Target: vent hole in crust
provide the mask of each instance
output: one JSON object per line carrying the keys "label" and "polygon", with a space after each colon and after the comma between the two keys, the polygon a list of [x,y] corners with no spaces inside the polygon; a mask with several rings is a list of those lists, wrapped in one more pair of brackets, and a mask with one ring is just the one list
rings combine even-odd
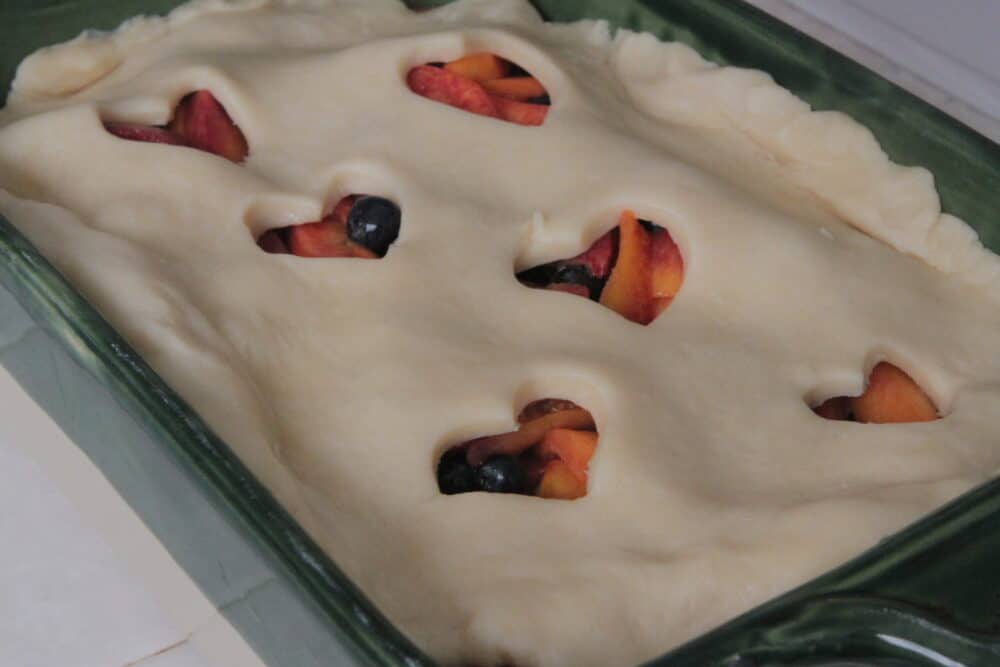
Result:
{"label": "vent hole in crust", "polygon": [[812,407],[813,411],[823,419],[877,424],[886,423],[910,423],[934,421],[941,418],[939,411],[930,397],[905,371],[886,361],[881,361],[872,368],[863,393],[855,397],[843,396],[831,397]]}
{"label": "vent hole in crust", "polygon": [[515,431],[476,438],[453,446],[446,450],[437,465],[437,479],[440,491],[449,495],[477,491],[530,495],[550,499],[574,500],[587,494],[589,463],[597,448],[598,435],[593,417],[589,411],[568,400],[546,398],[534,401],[525,406],[517,417],[518,427]]}
{"label": "vent hole in crust", "polygon": [[551,103],[546,86],[521,67],[492,53],[479,52],[447,62],[432,62],[409,69],[406,80],[411,91],[426,98],[476,114],[526,126],[539,126],[543,124]]}
{"label": "vent hole in crust", "polygon": [[142,142],[184,146],[218,155],[236,163],[244,161],[249,153],[248,144],[240,128],[235,124],[222,104],[207,90],[198,90],[187,95],[178,103],[168,124],[160,126],[152,126],[135,123],[106,121],[102,124],[109,133],[122,139]]}
{"label": "vent hole in crust", "polygon": [[665,228],[650,221],[638,219],[632,211],[623,211],[617,226],[599,238],[586,250],[577,256],[544,264],[516,273],[518,280],[528,287],[564,292],[595,301],[636,323],[648,325],[668,307],[683,284],[684,262],[678,246]]}
{"label": "vent hole in crust", "polygon": [[257,239],[258,246],[266,252],[274,254],[290,254],[307,258],[347,258],[378,259],[384,257],[398,236],[401,223],[401,210],[395,203],[383,197],[353,193],[340,199],[330,212],[318,221],[302,223],[268,230]]}

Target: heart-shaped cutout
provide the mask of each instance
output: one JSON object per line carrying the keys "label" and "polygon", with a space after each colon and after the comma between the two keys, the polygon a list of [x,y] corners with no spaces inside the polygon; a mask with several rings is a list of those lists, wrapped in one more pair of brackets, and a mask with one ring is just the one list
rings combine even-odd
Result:
{"label": "heart-shaped cutout", "polygon": [[633,212],[626,210],[620,216],[618,226],[597,239],[586,251],[574,257],[537,266],[517,273],[518,280],[530,287],[565,292],[596,301],[634,322],[647,326],[666,310],[682,286],[684,274],[684,260],[676,243],[665,228],[650,221],[638,219]]}
{"label": "heart-shaped cutout", "polygon": [[589,464],[597,448],[598,436],[594,420],[590,412],[569,400],[546,398],[529,403],[518,416],[518,430],[472,439],[449,448],[440,459],[436,470],[440,492],[448,495],[476,491],[530,495],[552,499],[574,500],[587,494]]}
{"label": "heart-shaped cutout", "polygon": [[905,371],[887,361],[881,361],[872,368],[864,392],[857,396],[834,396],[812,407],[815,413],[824,419],[878,424],[885,423],[910,423],[934,421],[941,418],[939,411],[930,397]]}
{"label": "heart-shaped cutout", "polygon": [[340,199],[331,212],[318,221],[302,223],[268,230],[257,239],[257,244],[265,251],[272,254],[290,254],[307,258],[349,258],[378,259],[384,257],[390,246],[398,238],[401,222],[401,211],[395,203],[385,198],[371,195],[350,195]]}
{"label": "heart-shaped cutout", "polygon": [[104,126],[109,133],[126,140],[184,146],[215,154],[237,163],[244,161],[249,152],[248,144],[240,128],[235,124],[222,104],[207,90],[198,90],[187,95],[178,103],[168,124],[164,126],[152,126],[132,123],[105,121]]}
{"label": "heart-shaped cutout", "polygon": [[494,54],[485,52],[472,54],[445,63],[430,63],[414,67],[407,73],[407,85],[416,94],[472,113],[526,126],[538,126],[544,123],[551,102],[546,87],[524,69]]}

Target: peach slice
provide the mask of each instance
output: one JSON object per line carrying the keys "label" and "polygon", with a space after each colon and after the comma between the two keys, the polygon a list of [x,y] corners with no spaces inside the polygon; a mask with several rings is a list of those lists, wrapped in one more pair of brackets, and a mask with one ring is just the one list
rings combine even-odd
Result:
{"label": "peach slice", "polygon": [[679,292],[683,281],[684,262],[678,247],[666,229],[655,231],[651,237],[651,262],[652,266],[651,289],[653,298],[672,298]]}
{"label": "peach slice", "polygon": [[348,216],[357,198],[355,195],[350,195],[340,199],[331,212],[328,217],[329,220],[337,224],[346,226],[347,222]]}
{"label": "peach slice", "polygon": [[591,297],[589,288],[583,285],[571,283],[552,283],[545,287],[546,290],[571,294],[578,297],[587,298]]}
{"label": "peach slice", "polygon": [[857,421],[868,423],[895,423],[932,421],[939,418],[938,412],[932,401],[910,376],[892,364],[884,361],[877,364],[872,370],[864,394],[850,399],[851,407]]}
{"label": "peach slice", "polygon": [[589,412],[582,408],[577,407],[546,414],[521,424],[518,430],[502,434],[477,438],[467,443],[466,460],[471,466],[478,466],[495,455],[517,455],[540,442],[548,431],[559,428],[585,430],[592,430],[596,427],[593,418]]}
{"label": "peach slice", "polygon": [[579,408],[579,406],[571,401],[563,399],[558,399],[546,398],[533,401],[524,406],[518,415],[517,420],[520,425],[551,413],[566,410]]}
{"label": "peach slice", "polygon": [[273,254],[288,254],[290,251],[278,230],[273,229],[267,231],[258,238],[257,243],[260,248],[266,252]]}
{"label": "peach slice", "polygon": [[600,237],[584,252],[566,261],[565,264],[579,264],[585,266],[593,277],[601,279],[607,277],[612,267],[617,249],[617,235],[616,230],[611,230]]}
{"label": "peach slice", "polygon": [[248,146],[242,131],[234,123],[224,108],[208,90],[198,90],[184,97],[175,109],[174,116],[167,127],[169,131],[182,138],[186,144],[194,148],[215,154],[235,162],[242,162],[248,154]]}
{"label": "peach slice", "polygon": [[851,398],[844,396],[837,396],[826,400],[813,408],[815,414],[829,420],[838,420],[843,421],[852,419]]}
{"label": "peach slice", "polygon": [[494,106],[500,118],[509,122],[527,126],[539,126],[544,123],[549,107],[544,105],[521,102],[496,96],[488,96]]}
{"label": "peach slice", "polygon": [[500,117],[492,99],[478,83],[455,72],[427,65],[412,68],[407,77],[407,84],[413,92],[426,98],[477,114],[492,117]]}
{"label": "peach slice", "polygon": [[651,289],[651,259],[649,235],[641,225],[632,211],[624,211],[621,215],[619,223],[619,243],[618,258],[600,298],[600,303],[620,314],[627,319],[644,325],[649,323],[655,317]]}
{"label": "peach slice", "polygon": [[113,135],[125,140],[173,145],[185,145],[184,139],[165,128],[132,123],[114,122],[104,122],[104,128]]}
{"label": "peach slice", "polygon": [[563,461],[572,472],[582,481],[586,483],[589,463],[595,452],[598,442],[598,434],[594,432],[557,428],[548,431],[539,445],[537,450],[539,457],[543,459],[557,458]]}
{"label": "peach slice", "polygon": [[509,63],[494,54],[485,52],[472,54],[449,62],[444,65],[445,70],[476,82],[481,82],[506,77],[509,71]]}
{"label": "peach slice", "polygon": [[377,258],[374,253],[366,248],[350,241],[347,236],[345,227],[327,219],[319,222],[298,224],[289,228],[289,246],[292,253],[300,257],[317,258],[349,257],[372,259]]}
{"label": "peach slice", "polygon": [[510,77],[482,81],[481,84],[488,94],[498,97],[523,102],[546,95],[546,89],[538,80],[532,77]]}
{"label": "peach slice", "polygon": [[586,494],[586,481],[579,479],[565,462],[559,459],[554,459],[546,464],[545,468],[535,494],[540,498],[571,500],[579,498]]}

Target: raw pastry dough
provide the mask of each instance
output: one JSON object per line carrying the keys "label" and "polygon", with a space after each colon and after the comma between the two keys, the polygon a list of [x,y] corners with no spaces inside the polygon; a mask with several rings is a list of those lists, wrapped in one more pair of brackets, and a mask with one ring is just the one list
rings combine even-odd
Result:
{"label": "raw pastry dough", "polygon": [[[11,218],[226,441],[379,607],[422,647],[448,664],[623,665],[641,662],[852,556],[995,472],[1000,464],[998,261],[960,220],[942,214],[929,172],[891,164],[868,131],[841,114],[815,113],[761,72],[712,66],[686,47],[623,31],[612,37],[604,22],[544,25],[524,1],[465,0],[421,15],[387,0],[192,1],[165,18],[135,18],[113,34],[90,34],[26,59],[0,119],[0,212]],[[572,399],[594,412],[601,435],[588,496],[573,503],[487,494],[440,495],[434,477],[435,460],[447,444],[509,429],[521,404],[545,395]],[[591,302],[519,285],[514,270],[577,252],[613,224],[624,207],[669,228],[685,253],[685,284],[669,311],[646,328]],[[548,88],[554,102],[544,126],[532,129],[465,113],[413,95],[403,82],[409,66],[490,50],[527,67]],[[311,260],[262,253],[253,240],[266,229],[309,220],[351,191],[390,196],[404,211],[401,236],[383,261]],[[252,152],[243,166],[192,149],[121,141],[102,130],[101,119],[162,124],[184,93],[210,88],[246,134]],[[908,371],[948,415],[936,423],[877,426],[825,421],[809,411],[808,401],[862,390],[866,369],[884,357]]]}

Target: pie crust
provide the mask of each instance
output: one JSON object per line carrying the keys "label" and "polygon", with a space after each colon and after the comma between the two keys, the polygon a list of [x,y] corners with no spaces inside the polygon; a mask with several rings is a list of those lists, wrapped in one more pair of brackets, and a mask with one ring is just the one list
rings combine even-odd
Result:
{"label": "pie crust", "polygon": [[[466,0],[418,14],[391,0],[206,1],[40,51],[23,62],[0,122],[0,212],[9,217],[205,419],[343,569],[405,633],[444,664],[599,665],[639,663],[847,559],[994,473],[1000,468],[998,260],[962,221],[943,213],[928,170],[891,164],[869,131],[840,113],[814,112],[762,72],[711,65],[689,48],[593,22],[545,25],[524,0]],[[521,406],[550,395],[574,401],[593,412],[600,435],[586,497],[570,502],[497,494],[442,495],[434,478],[435,463],[449,444],[512,429]],[[667,312],[645,328],[587,300],[520,285],[514,271],[578,253],[614,225],[623,208],[668,228],[684,252],[684,285]],[[404,84],[408,68],[477,51],[493,51],[531,70],[553,100],[543,127],[523,127],[461,112],[413,94]],[[318,218],[341,197],[358,191],[389,197],[403,209],[400,236],[383,260],[309,259],[263,253],[254,240],[267,230]],[[125,142],[103,131],[102,120],[163,124],[184,94],[211,89],[245,134],[251,151],[242,165],[184,147]],[[820,420],[808,407],[830,396],[860,394],[868,370],[884,359],[902,368],[926,390],[945,417],[930,423],[874,425]]]}

